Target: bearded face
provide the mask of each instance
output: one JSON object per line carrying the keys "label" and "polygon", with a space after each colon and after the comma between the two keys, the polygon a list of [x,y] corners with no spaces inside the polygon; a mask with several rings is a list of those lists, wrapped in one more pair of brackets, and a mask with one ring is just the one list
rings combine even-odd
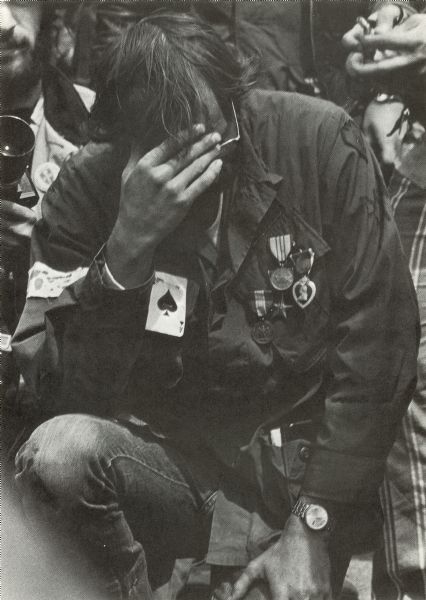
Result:
{"label": "bearded face", "polygon": [[0,2],[0,75],[3,92],[8,96],[21,93],[26,89],[31,89],[38,80],[40,75],[39,60],[40,28],[41,24],[42,10],[40,3],[36,2]]}

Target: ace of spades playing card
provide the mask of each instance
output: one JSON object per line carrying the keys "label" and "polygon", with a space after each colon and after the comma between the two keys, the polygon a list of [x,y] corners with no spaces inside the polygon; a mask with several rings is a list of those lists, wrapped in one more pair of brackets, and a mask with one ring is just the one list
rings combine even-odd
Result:
{"label": "ace of spades playing card", "polygon": [[185,278],[161,272],[156,272],[154,285],[152,287],[149,304],[146,326],[146,330],[177,337],[182,337],[185,329],[186,307],[187,279]]}

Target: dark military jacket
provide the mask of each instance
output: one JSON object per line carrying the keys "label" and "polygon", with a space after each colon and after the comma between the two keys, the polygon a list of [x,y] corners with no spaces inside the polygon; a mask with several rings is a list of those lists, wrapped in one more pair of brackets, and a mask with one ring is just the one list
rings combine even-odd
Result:
{"label": "dark military jacket", "polygon": [[[102,285],[102,258],[99,252],[112,230],[118,211],[121,173],[128,157],[122,146],[90,144],[67,162],[43,201],[43,217],[36,227],[32,243],[32,261],[67,274],[86,266],[88,272],[63,290],[57,298],[29,297],[13,343],[21,368],[47,412],[87,412],[105,416],[130,415],[149,423],[155,431],[190,445],[200,443],[208,446],[237,476],[252,482],[271,514],[279,515],[285,496],[284,476],[292,479],[292,465],[284,464],[281,449],[272,443],[268,431],[292,422],[315,418],[318,424],[302,469],[296,469],[294,479],[303,493],[334,502],[365,506],[374,501],[395,432],[416,383],[417,307],[410,276],[387,202],[386,192],[376,161],[358,129],[344,111],[331,104],[295,94],[252,91],[238,111],[242,134],[234,184],[226,190],[216,270],[209,269],[200,232],[191,216],[156,251],[154,269],[187,278],[186,326],[181,338],[145,331],[151,284],[120,292]],[[301,309],[286,291],[287,317],[272,317],[273,341],[261,345],[251,336],[258,317],[250,305],[254,290],[271,290],[270,273],[278,264],[269,247],[269,238],[289,234],[298,248],[314,250],[314,262],[309,276],[317,291],[311,304]],[[245,562],[248,558],[245,538],[254,521],[238,499],[222,490],[222,499],[236,509],[223,528],[224,502],[217,501],[211,546],[211,563]],[[232,523],[238,523],[239,533],[232,533]]]}

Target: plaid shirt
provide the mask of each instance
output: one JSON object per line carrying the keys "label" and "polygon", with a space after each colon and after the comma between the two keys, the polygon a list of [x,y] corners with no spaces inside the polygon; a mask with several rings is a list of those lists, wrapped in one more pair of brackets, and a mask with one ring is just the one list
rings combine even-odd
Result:
{"label": "plaid shirt", "polygon": [[398,600],[403,597],[418,598],[426,597],[426,443],[426,232],[426,177],[424,167],[426,163],[426,140],[422,141],[411,152],[394,173],[390,183],[390,190],[392,205],[417,294],[420,312],[421,336],[418,364],[418,384],[394,445],[388,458],[385,481],[381,491],[381,496],[385,519],[384,534],[384,549],[376,555],[373,581],[376,600]]}

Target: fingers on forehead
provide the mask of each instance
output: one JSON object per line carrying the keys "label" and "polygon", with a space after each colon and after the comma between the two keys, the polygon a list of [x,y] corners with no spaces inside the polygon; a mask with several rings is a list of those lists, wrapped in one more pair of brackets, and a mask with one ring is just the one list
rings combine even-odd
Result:
{"label": "fingers on forehead", "polygon": [[174,137],[170,137],[149,152],[144,157],[144,161],[152,165],[156,165],[161,164],[184,149],[190,142],[196,139],[205,132],[205,126],[202,124],[196,124],[189,130],[181,131]]}
{"label": "fingers on forehead", "polygon": [[[222,161],[218,159],[211,163],[203,173],[198,177],[187,187],[185,191],[184,198],[191,201],[203,193],[215,180],[219,174],[222,166]],[[189,172],[185,175],[189,176]],[[188,177],[191,179],[192,176]]]}
{"label": "fingers on forehead", "polygon": [[177,169],[187,164],[191,161],[197,158],[208,151],[213,145],[219,142],[221,138],[217,132],[213,134],[209,134],[202,137],[197,140],[193,144],[182,149],[168,160],[167,163],[175,169]]}

